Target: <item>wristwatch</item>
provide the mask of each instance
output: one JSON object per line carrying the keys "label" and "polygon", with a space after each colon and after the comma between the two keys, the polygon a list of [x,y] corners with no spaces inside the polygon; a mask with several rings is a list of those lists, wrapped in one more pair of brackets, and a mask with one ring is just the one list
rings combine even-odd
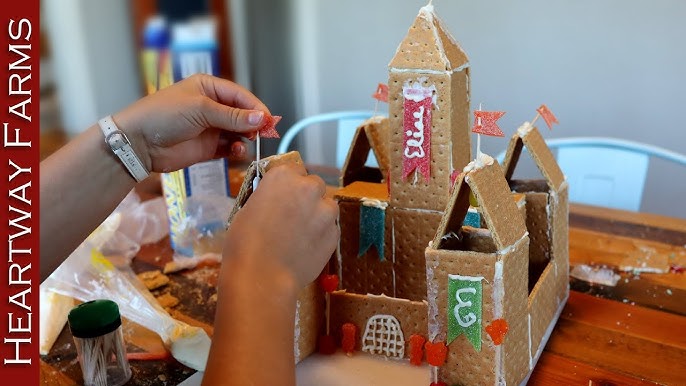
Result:
{"label": "wristwatch", "polygon": [[148,177],[149,173],[139,158],[134,151],[128,138],[116,125],[110,115],[99,120],[98,123],[103,133],[106,142],[110,147],[113,152],[120,160],[134,179],[139,182]]}

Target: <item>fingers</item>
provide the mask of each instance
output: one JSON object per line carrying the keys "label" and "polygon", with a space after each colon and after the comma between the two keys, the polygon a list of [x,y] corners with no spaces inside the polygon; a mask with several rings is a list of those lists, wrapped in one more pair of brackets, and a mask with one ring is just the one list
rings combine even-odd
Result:
{"label": "fingers", "polygon": [[259,110],[269,113],[268,109],[256,96],[246,89],[239,85],[228,80],[203,74],[198,74],[197,78],[205,94],[213,100],[225,105],[232,106],[243,109],[255,110]]}
{"label": "fingers", "polygon": [[251,110],[232,107],[218,103],[206,97],[201,103],[199,111],[203,116],[205,121],[212,127],[230,131],[247,135],[254,132],[262,127],[264,123],[265,112],[260,110]]}

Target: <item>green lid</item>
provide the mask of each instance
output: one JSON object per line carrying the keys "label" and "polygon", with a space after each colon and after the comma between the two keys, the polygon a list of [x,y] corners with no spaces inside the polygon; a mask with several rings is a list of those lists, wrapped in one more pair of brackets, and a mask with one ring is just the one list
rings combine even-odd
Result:
{"label": "green lid", "polygon": [[83,338],[94,338],[111,332],[117,329],[121,324],[121,320],[118,307],[116,303],[110,300],[94,300],[79,305],[71,310],[68,317],[71,332],[74,337]]}

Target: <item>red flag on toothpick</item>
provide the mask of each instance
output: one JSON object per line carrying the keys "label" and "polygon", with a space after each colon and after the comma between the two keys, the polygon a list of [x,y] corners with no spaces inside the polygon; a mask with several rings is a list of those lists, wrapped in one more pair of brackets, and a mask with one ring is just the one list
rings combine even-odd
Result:
{"label": "red flag on toothpick", "polygon": [[387,84],[379,83],[377,87],[376,92],[371,96],[376,100],[388,103],[388,93],[389,93]]}
{"label": "red flag on toothpick", "polygon": [[265,123],[263,127],[259,131],[260,136],[264,138],[280,138],[278,133],[275,128],[275,127],[282,118],[281,116],[277,116],[265,115],[264,119]]}
{"label": "red flag on toothpick", "polygon": [[559,122],[555,116],[549,108],[544,104],[542,104],[537,110],[537,111],[544,120],[549,129],[552,130],[552,125],[555,124],[559,124]]}
{"label": "red flag on toothpick", "polygon": [[497,124],[496,121],[502,117],[506,113],[502,111],[487,111],[475,110],[474,113],[475,119],[473,127],[472,132],[492,136],[499,136],[503,138],[504,134]]}

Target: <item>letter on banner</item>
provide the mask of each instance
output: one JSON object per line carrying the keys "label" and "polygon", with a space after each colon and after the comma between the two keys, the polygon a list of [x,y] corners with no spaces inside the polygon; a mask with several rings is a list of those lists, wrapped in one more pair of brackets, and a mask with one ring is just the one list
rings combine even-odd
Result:
{"label": "letter on banner", "polygon": [[423,175],[426,182],[430,180],[430,166],[431,162],[430,146],[431,124],[431,115],[433,99],[433,92],[432,88],[423,87],[417,83],[403,87],[404,106],[403,127],[404,134],[403,147],[403,179],[406,179],[412,172],[416,170]]}
{"label": "letter on banner", "polygon": [[447,312],[448,328],[448,338],[447,343],[449,344],[462,334],[465,334],[467,339],[474,347],[477,351],[481,351],[482,301],[482,283],[483,277],[463,276],[449,274],[448,285],[448,308]]}

